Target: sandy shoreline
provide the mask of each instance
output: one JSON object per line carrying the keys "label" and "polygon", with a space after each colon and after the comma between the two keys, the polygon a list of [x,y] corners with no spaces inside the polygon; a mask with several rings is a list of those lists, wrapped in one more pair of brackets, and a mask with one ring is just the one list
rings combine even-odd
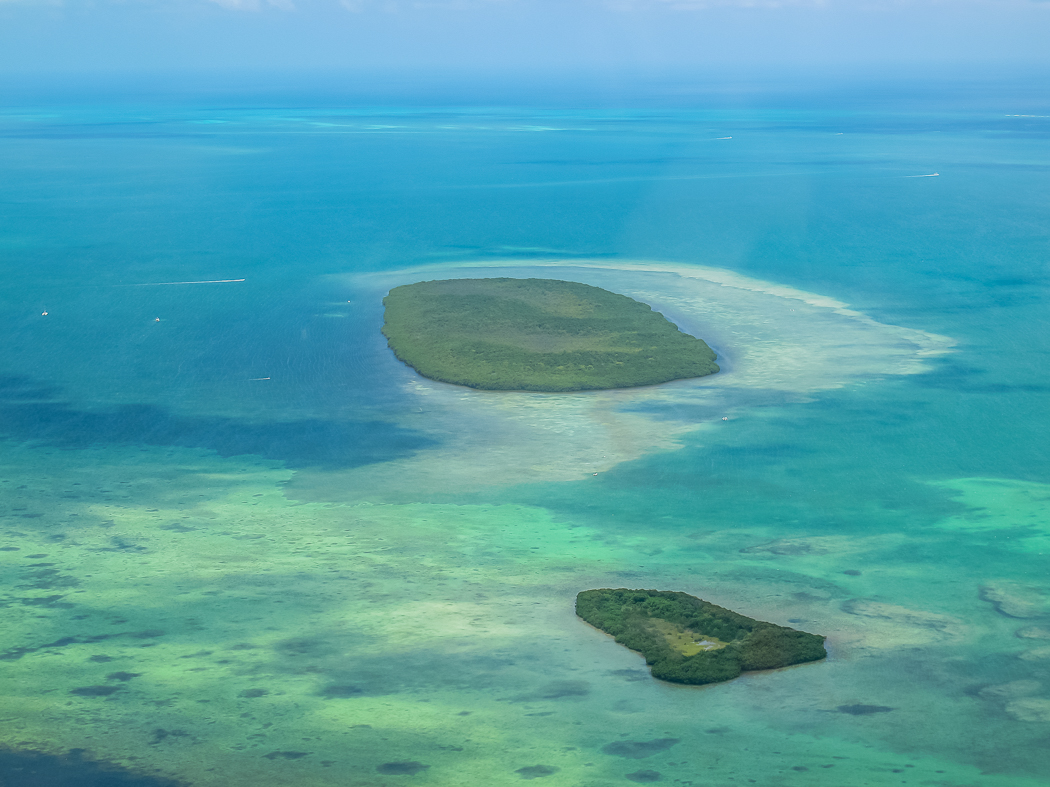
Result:
{"label": "sandy shoreline", "polygon": [[582,479],[653,452],[679,448],[683,434],[717,426],[756,404],[804,401],[816,393],[883,376],[922,373],[928,358],[951,351],[952,339],[934,334],[880,323],[834,299],[718,269],[662,263],[571,260],[522,264],[518,261],[430,265],[380,273],[334,277],[342,284],[380,299],[392,286],[427,279],[495,276],[560,278],[606,288],[648,303],[686,331],[707,341],[717,351],[722,371],[716,375],[643,388],[574,393],[486,392],[430,381],[407,370],[403,386],[412,403],[398,418],[399,424],[433,437],[438,445],[409,457],[349,471],[353,488],[370,490],[381,500],[384,490],[412,488],[418,492],[474,489],[514,483]]}

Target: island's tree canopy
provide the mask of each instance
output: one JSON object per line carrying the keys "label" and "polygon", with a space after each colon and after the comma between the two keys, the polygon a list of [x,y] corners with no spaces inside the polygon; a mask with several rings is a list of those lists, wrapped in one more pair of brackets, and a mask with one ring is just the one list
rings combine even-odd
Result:
{"label": "island's tree canopy", "polygon": [[[752,619],[682,592],[621,589],[586,590],[577,595],[576,614],[590,624],[613,636],[617,642],[643,654],[655,677],[671,682],[701,684],[730,680],[744,671],[776,668],[825,658],[824,637]],[[707,649],[697,648],[697,640],[706,644]]]}
{"label": "island's tree canopy", "polygon": [[427,378],[488,390],[570,391],[632,387],[702,376],[718,371],[714,352],[701,340],[684,333],[649,306],[622,295],[580,283],[543,279],[492,278],[430,281],[396,287],[383,299],[386,308],[383,332],[397,357]]}

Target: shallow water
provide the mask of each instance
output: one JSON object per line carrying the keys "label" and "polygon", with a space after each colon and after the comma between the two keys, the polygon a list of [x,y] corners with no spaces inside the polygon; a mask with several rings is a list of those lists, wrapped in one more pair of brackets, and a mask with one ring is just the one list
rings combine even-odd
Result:
{"label": "shallow water", "polygon": [[[215,109],[187,106],[17,109],[2,115],[0,253],[5,268],[0,355],[0,584],[5,634],[0,661],[0,777],[14,783],[41,769],[56,784],[92,784],[118,767],[126,783],[265,784],[542,784],[1041,785],[1050,774],[1050,638],[1047,273],[1045,219],[1050,202],[1045,122],[974,108],[964,112],[806,110],[666,111]],[[648,389],[568,395],[482,393],[421,380],[392,357],[379,333],[384,289],[408,280],[494,273],[572,278],[644,299],[719,351],[722,374]],[[697,689],[654,682],[641,659],[574,617],[576,592],[606,585],[684,590],[747,615],[828,635],[829,660]]]}

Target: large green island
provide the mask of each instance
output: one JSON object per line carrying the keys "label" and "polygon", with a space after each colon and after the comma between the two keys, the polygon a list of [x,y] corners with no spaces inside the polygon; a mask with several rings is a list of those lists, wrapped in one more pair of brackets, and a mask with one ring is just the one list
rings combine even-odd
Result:
{"label": "large green island", "polygon": [[426,378],[487,390],[573,391],[643,386],[717,373],[715,354],[704,341],[684,333],[649,306],[619,294],[580,283],[543,279],[490,278],[429,281],[396,287],[386,296],[384,333],[395,355]]}
{"label": "large green island", "polygon": [[576,614],[590,624],[614,637],[617,642],[644,655],[654,677],[671,682],[690,684],[706,684],[734,679],[744,671],[772,669],[826,658],[824,637],[752,619],[681,592],[621,589],[588,590],[577,594]]}

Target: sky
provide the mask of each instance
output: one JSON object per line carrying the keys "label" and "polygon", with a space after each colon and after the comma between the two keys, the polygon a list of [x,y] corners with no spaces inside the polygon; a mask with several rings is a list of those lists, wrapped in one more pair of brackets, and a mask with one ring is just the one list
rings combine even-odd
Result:
{"label": "sky", "polygon": [[0,74],[9,80],[24,75],[142,73],[185,71],[302,71],[319,70],[563,74],[617,71],[622,72],[801,68],[830,74],[855,70],[993,69],[1050,67],[1050,0],[0,0]]}

